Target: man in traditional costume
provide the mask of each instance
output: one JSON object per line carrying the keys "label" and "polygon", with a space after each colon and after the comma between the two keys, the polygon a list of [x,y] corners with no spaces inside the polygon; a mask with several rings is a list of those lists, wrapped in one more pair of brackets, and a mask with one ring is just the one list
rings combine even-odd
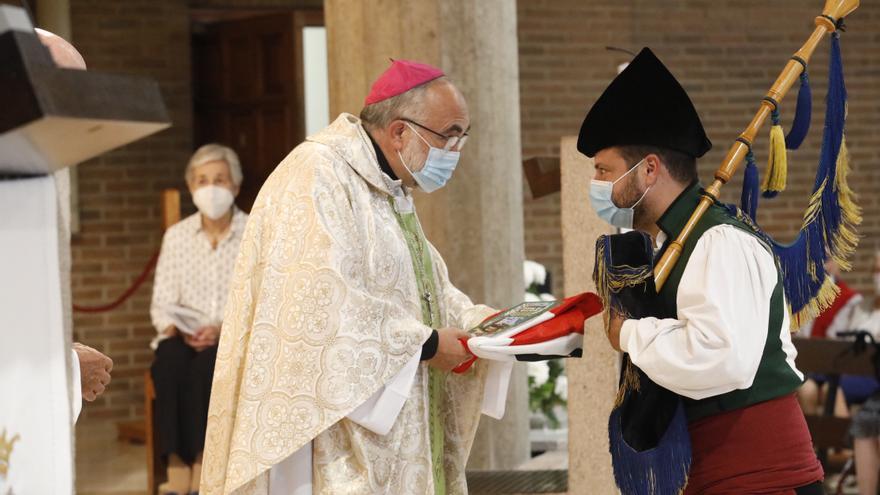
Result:
{"label": "man in traditional costume", "polygon": [[[796,353],[790,337],[790,319],[780,275],[772,251],[753,229],[718,203],[710,207],[686,242],[679,261],[658,294],[653,287],[630,301],[630,319],[613,310],[610,315],[608,336],[612,347],[628,354],[629,361],[657,385],[683,398],[684,442],[689,432],[692,463],[684,472],[688,493],[821,493],[822,470],[812,448],[810,435],[794,394],[804,378],[794,365]],[[591,202],[599,216],[617,228],[632,228],[649,235],[655,255],[661,254],[670,241],[677,237],[701,197],[695,161],[712,147],[694,107],[681,85],[647,47],[617,76],[586,115],[578,140],[578,151],[595,159],[596,174],[590,190]],[[666,479],[667,472],[619,472],[615,465],[617,482],[639,487],[640,478]],[[630,456],[633,466],[643,461]],[[651,418],[641,418],[652,428]],[[616,427],[612,416],[612,438]]]}
{"label": "man in traditional costume", "polygon": [[[412,188],[433,192],[450,180],[469,131],[469,115],[463,96],[438,68],[398,59],[373,85],[360,118],[346,114],[293,150],[267,180],[254,205],[243,239],[231,285],[217,359],[209,416],[201,488],[203,494],[398,493],[465,493],[465,465],[482,410],[496,418],[501,416],[511,364],[482,362],[466,375],[447,373],[470,356],[458,340],[495,310],[475,304],[451,284],[443,259],[424,237],[413,203]],[[487,375],[497,387],[483,395]]]}

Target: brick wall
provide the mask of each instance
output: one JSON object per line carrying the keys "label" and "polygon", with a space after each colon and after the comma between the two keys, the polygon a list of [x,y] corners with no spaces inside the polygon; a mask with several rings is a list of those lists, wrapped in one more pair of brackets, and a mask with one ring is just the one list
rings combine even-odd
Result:
{"label": "brick wall", "polygon": [[[77,305],[97,305],[116,298],[137,276],[160,243],[159,192],[166,187],[183,187],[182,172],[191,149],[191,98],[189,84],[188,14],[185,3],[173,0],[128,0],[121,2],[72,0],[71,17],[74,42],[91,70],[144,76],[158,81],[174,127],[149,138],[105,155],[78,167],[81,230],[73,239],[73,299]],[[143,395],[142,374],[153,358],[148,343],[155,333],[148,316],[152,278],[119,310],[100,314],[74,314],[74,338],[95,347],[111,356],[115,363],[112,387],[96,402],[83,409],[83,421],[133,417],[142,414]]]}
{"label": "brick wall", "polygon": [[[518,9],[523,156],[558,155],[559,136],[577,134],[586,111],[616,73],[616,66],[630,56],[605,50],[606,44],[635,51],[649,45],[679,78],[692,97],[715,146],[700,162],[700,177],[708,182],[731,142],[752,117],[760,99],[781,70],[787,58],[803,43],[823,2],[796,0],[767,2],[752,0],[697,0],[586,2],[575,0],[521,0]],[[880,247],[880,130],[880,35],[874,27],[880,23],[880,4],[866,1],[847,23],[850,29],[841,38],[849,97],[847,136],[854,169],[851,180],[864,210],[863,236],[852,273],[844,276],[860,290],[871,293],[870,273],[873,253]],[[759,222],[779,240],[792,240],[799,227],[816,168],[823,119],[829,42],[825,41],[818,49],[809,67],[814,97],[813,130],[801,150],[790,154],[789,190],[773,201],[762,202]],[[544,263],[554,273],[556,292],[562,290],[561,239],[558,194],[525,204],[526,257]],[[742,174],[724,188],[724,201],[738,201]],[[767,132],[760,133],[756,151],[760,170],[765,167]],[[795,89],[783,105],[783,125],[787,130],[794,110]]]}
{"label": "brick wall", "polygon": [[[78,166],[81,231],[72,240],[73,267],[72,282],[74,303],[81,306],[99,305],[113,300],[135,280],[161,243],[160,191],[173,186],[183,191],[182,208],[184,216],[195,211],[185,190],[183,175],[186,162],[197,143],[192,143],[192,111],[190,41],[190,9],[306,7],[321,6],[320,0],[205,0],[197,3],[184,0],[70,0],[73,42],[82,54],[91,70],[148,77],[158,81],[173,124],[170,129]],[[143,374],[154,357],[148,343],[155,334],[148,316],[153,280],[151,275],[146,284],[123,306],[110,313],[92,314],[76,313],[74,319],[74,338],[107,353],[115,362],[112,386],[98,400],[85,408],[80,423],[135,418],[142,416],[143,392]]]}

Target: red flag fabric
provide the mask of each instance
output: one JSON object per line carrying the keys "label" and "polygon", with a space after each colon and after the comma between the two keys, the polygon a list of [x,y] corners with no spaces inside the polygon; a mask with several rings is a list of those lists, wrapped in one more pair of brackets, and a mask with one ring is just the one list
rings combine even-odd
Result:
{"label": "red flag fabric", "polygon": [[566,298],[561,305],[551,310],[556,316],[548,321],[541,323],[514,336],[512,346],[534,344],[547,341],[573,333],[583,333],[584,322],[590,317],[600,313],[604,307],[598,295],[591,293],[584,293],[572,297]]}
{"label": "red flag fabric", "polygon": [[[537,324],[511,337],[512,341],[506,347],[513,350],[518,346],[525,346],[540,345],[545,343],[549,346],[572,334],[583,334],[585,320],[603,311],[603,305],[599,296],[593,293],[584,293],[564,299],[560,305],[549,311],[556,316],[548,320]],[[457,373],[462,373],[468,370],[477,359],[476,355],[453,370]],[[469,353],[474,354],[468,343],[468,339],[461,339],[462,344]],[[533,348],[524,354],[530,354],[534,352]]]}

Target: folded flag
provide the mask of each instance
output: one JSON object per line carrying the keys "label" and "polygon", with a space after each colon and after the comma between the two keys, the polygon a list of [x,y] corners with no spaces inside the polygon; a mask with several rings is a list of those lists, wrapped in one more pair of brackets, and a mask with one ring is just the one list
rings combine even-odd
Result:
{"label": "folded flag", "polygon": [[462,343],[474,357],[455,369],[455,373],[462,373],[468,370],[478,357],[498,361],[530,361],[543,360],[561,357],[580,357],[582,350],[584,324],[587,319],[601,312],[604,307],[598,295],[591,293],[583,293],[560,301],[526,302],[488,318],[479,326],[469,332],[473,336],[468,339],[462,339]]}

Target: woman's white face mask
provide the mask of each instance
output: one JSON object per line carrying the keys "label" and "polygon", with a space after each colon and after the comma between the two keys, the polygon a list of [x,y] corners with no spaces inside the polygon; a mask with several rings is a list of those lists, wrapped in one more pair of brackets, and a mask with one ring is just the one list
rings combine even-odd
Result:
{"label": "woman's white face mask", "polygon": [[193,194],[193,201],[201,213],[213,220],[217,220],[227,213],[232,206],[234,199],[233,193],[225,187],[213,185],[207,185],[198,188]]}
{"label": "woman's white face mask", "polygon": [[646,161],[644,157],[643,159],[616,180],[612,182],[608,181],[592,180],[589,193],[591,204],[598,216],[613,226],[626,229],[633,229],[634,208],[640,204],[650,189],[650,185],[645,191],[639,199],[630,207],[621,208],[614,204],[613,197],[613,193],[614,185],[635,170]]}

